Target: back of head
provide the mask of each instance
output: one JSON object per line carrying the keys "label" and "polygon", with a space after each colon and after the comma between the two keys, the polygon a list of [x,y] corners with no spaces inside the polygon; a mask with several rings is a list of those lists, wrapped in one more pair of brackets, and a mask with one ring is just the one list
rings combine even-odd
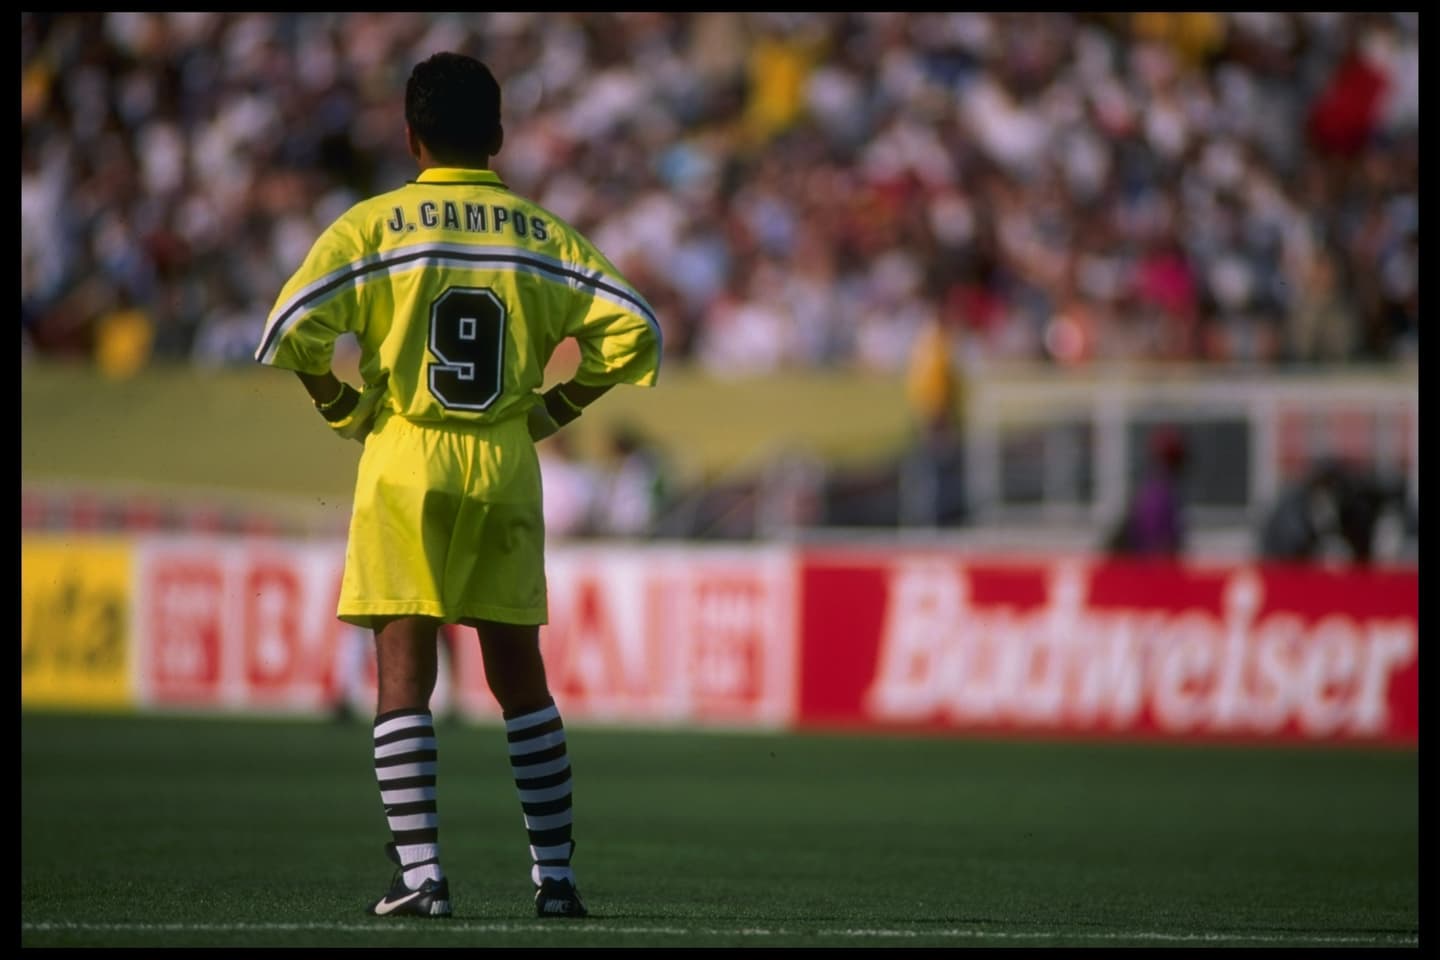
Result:
{"label": "back of head", "polygon": [[1165,426],[1154,431],[1150,436],[1150,446],[1151,454],[1155,462],[1173,472],[1178,471],[1184,467],[1187,457],[1187,446],[1183,434],[1174,426]]}
{"label": "back of head", "polygon": [[458,166],[480,163],[498,153],[501,140],[501,93],[498,83],[489,69],[481,62],[463,54],[440,52],[417,64],[413,69],[406,87],[405,116],[410,129],[439,161]]}

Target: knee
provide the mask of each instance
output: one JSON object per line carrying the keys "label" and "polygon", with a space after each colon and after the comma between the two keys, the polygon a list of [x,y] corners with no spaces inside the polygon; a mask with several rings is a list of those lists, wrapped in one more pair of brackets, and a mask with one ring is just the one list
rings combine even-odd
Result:
{"label": "knee", "polygon": [[476,625],[479,634],[488,685],[498,704],[507,715],[519,714],[542,708],[551,702],[543,660],[539,650],[539,627],[492,623],[480,623]]}
{"label": "knee", "polygon": [[541,709],[552,702],[544,674],[530,674],[495,676],[488,676],[490,690],[505,716],[521,715]]}

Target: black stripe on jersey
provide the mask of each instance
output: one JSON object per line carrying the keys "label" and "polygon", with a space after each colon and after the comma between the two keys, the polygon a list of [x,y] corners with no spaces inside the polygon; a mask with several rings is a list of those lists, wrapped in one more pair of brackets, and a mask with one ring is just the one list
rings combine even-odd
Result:
{"label": "black stripe on jersey", "polygon": [[273,340],[280,335],[290,318],[308,304],[369,273],[389,269],[397,265],[431,257],[480,263],[508,263],[531,266],[551,275],[576,281],[583,285],[604,291],[634,305],[636,312],[645,318],[658,330],[660,325],[645,303],[627,291],[573,270],[555,266],[543,260],[510,254],[472,253],[425,249],[396,257],[365,264],[326,284],[292,305],[272,326],[257,355],[262,356],[269,351]]}
{"label": "black stripe on jersey", "polygon": [[503,182],[497,181],[472,180],[452,181],[437,181],[431,180],[427,181],[409,180],[406,185],[436,186],[441,185],[466,186],[480,186],[498,188],[509,192],[509,188]]}

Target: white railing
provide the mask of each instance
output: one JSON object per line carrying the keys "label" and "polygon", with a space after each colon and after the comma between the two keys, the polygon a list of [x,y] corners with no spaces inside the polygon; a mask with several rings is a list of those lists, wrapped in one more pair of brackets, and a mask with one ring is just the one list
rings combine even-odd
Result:
{"label": "white railing", "polygon": [[[976,523],[1041,522],[1105,524],[1121,512],[1143,458],[1146,428],[1172,424],[1203,443],[1190,443],[1192,515],[1199,524],[1248,524],[1272,503],[1287,482],[1321,459],[1337,457],[1361,463],[1394,477],[1404,477],[1409,498],[1419,503],[1419,396],[1417,372],[1412,368],[1373,374],[1226,376],[1191,373],[1100,377],[982,375],[968,382],[966,475],[971,514]],[[1041,477],[1029,479],[1029,492],[1006,476],[1007,452],[1026,442],[1035,450]],[[1219,436],[1214,444],[1204,444],[1206,430]],[[1222,456],[1239,462],[1215,463]]]}

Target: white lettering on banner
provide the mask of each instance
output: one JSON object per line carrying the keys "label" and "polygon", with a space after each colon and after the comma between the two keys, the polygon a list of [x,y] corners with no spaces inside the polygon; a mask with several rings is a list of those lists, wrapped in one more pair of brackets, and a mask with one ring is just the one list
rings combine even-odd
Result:
{"label": "white lettering on banner", "polygon": [[1351,717],[1351,728],[1357,732],[1371,734],[1384,730],[1388,719],[1386,694],[1390,676],[1394,672],[1404,668],[1414,657],[1416,644],[1415,631],[1404,621],[1375,621],[1366,624],[1366,656],[1355,704]]}
{"label": "white lettering on banner", "polygon": [[1209,713],[1208,694],[1205,682],[1217,669],[1217,647],[1220,634],[1212,618],[1198,612],[1190,611],[1179,616],[1171,628],[1167,642],[1152,645],[1151,656],[1156,658],[1153,703],[1161,727],[1177,732],[1188,731],[1203,724]]}
{"label": "white lettering on banner", "polygon": [[555,550],[546,558],[550,590],[550,623],[541,631],[551,689],[573,719],[657,722],[709,722],[771,725],[787,721],[795,710],[792,562],[783,551],[703,551],[636,547],[624,548]]}
{"label": "white lettering on banner", "polygon": [[341,635],[335,615],[335,590],[344,551],[330,544],[294,544],[280,541],[158,536],[141,539],[138,552],[137,607],[142,618],[137,626],[138,695],[145,704],[295,710],[326,708],[334,701],[336,647]]}
{"label": "white lettering on banner", "polygon": [[945,561],[919,560],[897,565],[891,576],[875,681],[867,693],[867,709],[879,720],[913,722],[941,714],[958,723],[1004,723],[1045,727],[1074,724],[1124,729],[1134,724],[1148,704],[1156,726],[1167,732],[1274,732],[1292,721],[1305,736],[1376,735],[1387,729],[1389,678],[1413,663],[1417,649],[1416,626],[1405,620],[1361,619],[1333,612],[1309,627],[1296,613],[1278,611],[1261,617],[1264,584],[1250,571],[1237,572],[1224,585],[1221,617],[1202,609],[1154,610],[1135,608],[1094,609],[1086,604],[1086,572],[1068,563],[1051,568],[1045,602],[1034,610],[976,607],[964,569]]}
{"label": "white lettering on banner", "polygon": [[[931,713],[945,700],[945,689],[958,687],[965,680],[966,671],[949,669],[949,660],[966,655],[966,646],[947,642],[956,625],[965,621],[968,611],[968,581],[958,577],[948,564],[920,562],[901,566],[890,581],[881,641],[882,647],[876,682],[869,694],[870,708],[883,718],[914,721]],[[958,711],[962,715],[973,697],[959,697]],[[979,622],[972,626],[979,633]]]}
{"label": "white lettering on banner", "polygon": [[1217,728],[1229,730],[1243,726],[1247,704],[1244,694],[1244,652],[1249,626],[1257,616],[1262,598],[1262,591],[1254,577],[1246,575],[1232,579],[1226,586],[1222,600],[1225,610],[1225,622],[1223,628],[1224,651],[1221,657],[1221,671],[1216,684],[1213,719]]}
{"label": "white lettering on banner", "polygon": [[696,631],[694,667],[691,683],[698,697],[727,700],[752,696],[758,671],[752,664],[752,638],[761,635],[761,598],[757,597],[750,582],[701,584],[696,588]]}
{"label": "white lettering on banner", "polygon": [[1314,654],[1306,660],[1304,681],[1307,689],[1299,704],[1299,717],[1307,732],[1323,736],[1334,732],[1346,721],[1348,712],[1345,695],[1353,680],[1359,658],[1357,647],[1361,641],[1348,618],[1332,616],[1324,619],[1313,631]]}
{"label": "white lettering on banner", "polygon": [[642,701],[660,686],[667,664],[666,652],[647,629],[644,619],[644,576],[635,563],[619,559],[608,569],[575,564],[565,569],[564,575],[551,577],[550,624],[542,630],[542,644],[546,652],[552,688],[573,707],[572,715],[590,714],[607,719],[622,715],[627,706]]}
{"label": "white lettering on banner", "polygon": [[294,668],[298,629],[294,619],[301,592],[297,578],[289,569],[273,567],[253,568],[248,574],[245,595],[250,598],[254,649],[250,668],[253,679],[262,682],[277,683],[289,678]]}
{"label": "white lettering on banner", "polygon": [[1155,631],[1157,618],[1153,615],[1143,615],[1132,620],[1118,621],[1113,630],[1103,631],[1096,625],[1077,617],[1073,622],[1071,663],[1078,676],[1068,704],[1070,717],[1087,725],[1099,722],[1106,716],[1115,726],[1126,726],[1136,718],[1142,705],[1144,690],[1142,671],[1142,637]]}
{"label": "white lettering on banner", "polygon": [[192,570],[170,571],[156,578],[154,610],[140,636],[148,639],[155,651],[156,681],[161,684],[185,686],[200,684],[213,687],[220,670],[219,611],[223,594],[218,572],[212,568],[198,566]]}
{"label": "white lettering on banner", "polygon": [[[1301,617],[1290,613],[1276,613],[1259,623],[1255,631],[1257,677],[1248,703],[1252,729],[1260,733],[1271,733],[1284,727],[1294,696],[1290,679],[1301,659],[1305,629]],[[1229,728],[1237,727],[1240,713],[1237,703],[1231,703],[1223,716]]]}

